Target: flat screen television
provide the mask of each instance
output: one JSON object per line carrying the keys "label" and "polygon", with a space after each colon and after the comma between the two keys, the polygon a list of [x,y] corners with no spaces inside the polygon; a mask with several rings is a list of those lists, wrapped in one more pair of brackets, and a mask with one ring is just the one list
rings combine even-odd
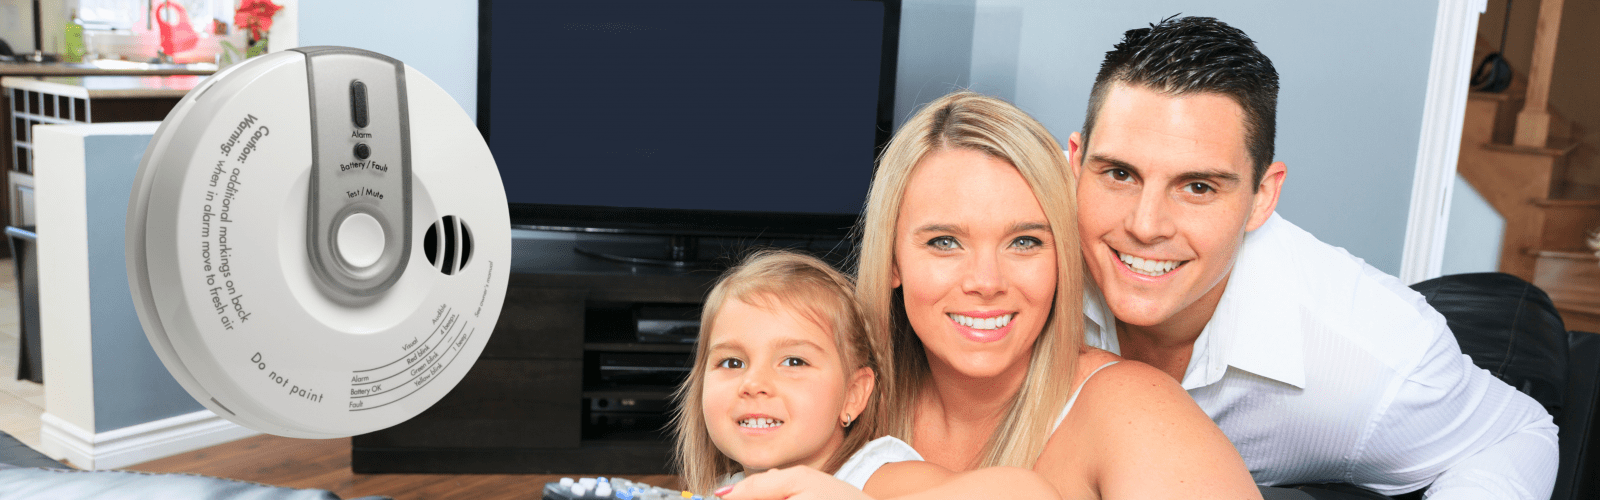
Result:
{"label": "flat screen television", "polygon": [[480,0],[478,123],[493,152],[505,183],[514,226],[584,232],[693,236],[843,238],[856,221],[866,197],[877,154],[891,136],[900,0],[582,0],[526,2]]}

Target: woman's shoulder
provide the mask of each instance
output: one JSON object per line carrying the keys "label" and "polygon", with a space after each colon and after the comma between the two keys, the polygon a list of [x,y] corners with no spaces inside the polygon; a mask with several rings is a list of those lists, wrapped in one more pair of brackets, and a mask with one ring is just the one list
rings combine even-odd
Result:
{"label": "woman's shoulder", "polygon": [[1095,350],[1099,353],[1085,353],[1079,357],[1078,374],[1074,381],[1081,385],[1079,397],[1081,405],[1087,403],[1102,409],[1119,408],[1144,408],[1151,404],[1166,403],[1198,408],[1192,399],[1170,375],[1142,362],[1124,359],[1112,353]]}
{"label": "woman's shoulder", "polygon": [[1105,350],[1094,347],[1087,346],[1083,346],[1080,352],[1077,360],[1078,370],[1081,373],[1088,373],[1108,363],[1120,362],[1125,359],[1118,355]]}
{"label": "woman's shoulder", "polygon": [[1126,359],[1101,349],[1087,348],[1080,354],[1073,384],[1077,391],[1074,409],[1062,424],[1063,428],[1070,426],[1082,431],[1092,429],[1103,437],[1114,438],[1119,430],[1128,430],[1129,423],[1136,427],[1158,423],[1150,420],[1196,420],[1209,423],[1209,420],[1179,384],[1167,374],[1145,363]]}
{"label": "woman's shoulder", "polygon": [[1080,388],[1084,386],[1085,381],[1089,380],[1096,372],[1113,366],[1127,363],[1123,358],[1111,352],[1096,348],[1086,346],[1080,351],[1071,380],[1071,387]]}
{"label": "woman's shoulder", "polygon": [[[1249,475],[1237,453],[1222,433],[1175,380],[1162,371],[1141,362],[1115,359],[1115,355],[1087,353],[1078,360],[1091,372],[1110,360],[1118,361],[1090,376],[1078,394],[1075,406],[1051,437],[1035,468],[1048,477],[1081,477],[1084,484],[1097,491],[1153,488],[1160,490],[1172,485],[1173,480],[1191,479],[1190,484],[1225,478],[1241,485],[1250,486]],[[1149,470],[1169,470],[1168,481],[1150,482]]]}

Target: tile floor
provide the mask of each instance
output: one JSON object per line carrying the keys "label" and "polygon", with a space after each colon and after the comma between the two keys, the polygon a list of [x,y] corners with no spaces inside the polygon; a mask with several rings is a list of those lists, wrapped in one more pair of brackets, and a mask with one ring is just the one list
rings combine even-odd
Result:
{"label": "tile floor", "polygon": [[17,380],[16,376],[20,329],[18,320],[16,283],[12,261],[8,259],[0,259],[0,430],[36,449],[40,448],[40,418],[45,409],[44,385],[24,380]]}

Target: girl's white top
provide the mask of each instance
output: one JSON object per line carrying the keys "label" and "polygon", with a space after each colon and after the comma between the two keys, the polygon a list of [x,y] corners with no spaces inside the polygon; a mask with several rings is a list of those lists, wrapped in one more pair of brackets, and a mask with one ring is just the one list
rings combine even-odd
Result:
{"label": "girl's white top", "polygon": [[[833,476],[846,482],[859,489],[863,488],[868,479],[885,464],[904,461],[919,461],[924,459],[908,443],[891,436],[884,436],[870,442],[857,451]],[[742,481],[746,476],[742,471],[731,475],[721,482],[724,486]]]}
{"label": "girl's white top", "polygon": [[904,461],[920,461],[924,459],[910,445],[899,439],[892,436],[884,436],[870,442],[852,456],[833,476],[861,489],[874,473],[885,464]]}

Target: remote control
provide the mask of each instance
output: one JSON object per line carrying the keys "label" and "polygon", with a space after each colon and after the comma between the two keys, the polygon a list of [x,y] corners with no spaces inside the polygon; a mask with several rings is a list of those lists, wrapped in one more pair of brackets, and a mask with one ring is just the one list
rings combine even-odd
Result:
{"label": "remote control", "polygon": [[620,478],[593,477],[583,478],[563,478],[558,482],[545,483],[542,495],[542,500],[706,500],[704,497],[687,492],[668,489]]}

